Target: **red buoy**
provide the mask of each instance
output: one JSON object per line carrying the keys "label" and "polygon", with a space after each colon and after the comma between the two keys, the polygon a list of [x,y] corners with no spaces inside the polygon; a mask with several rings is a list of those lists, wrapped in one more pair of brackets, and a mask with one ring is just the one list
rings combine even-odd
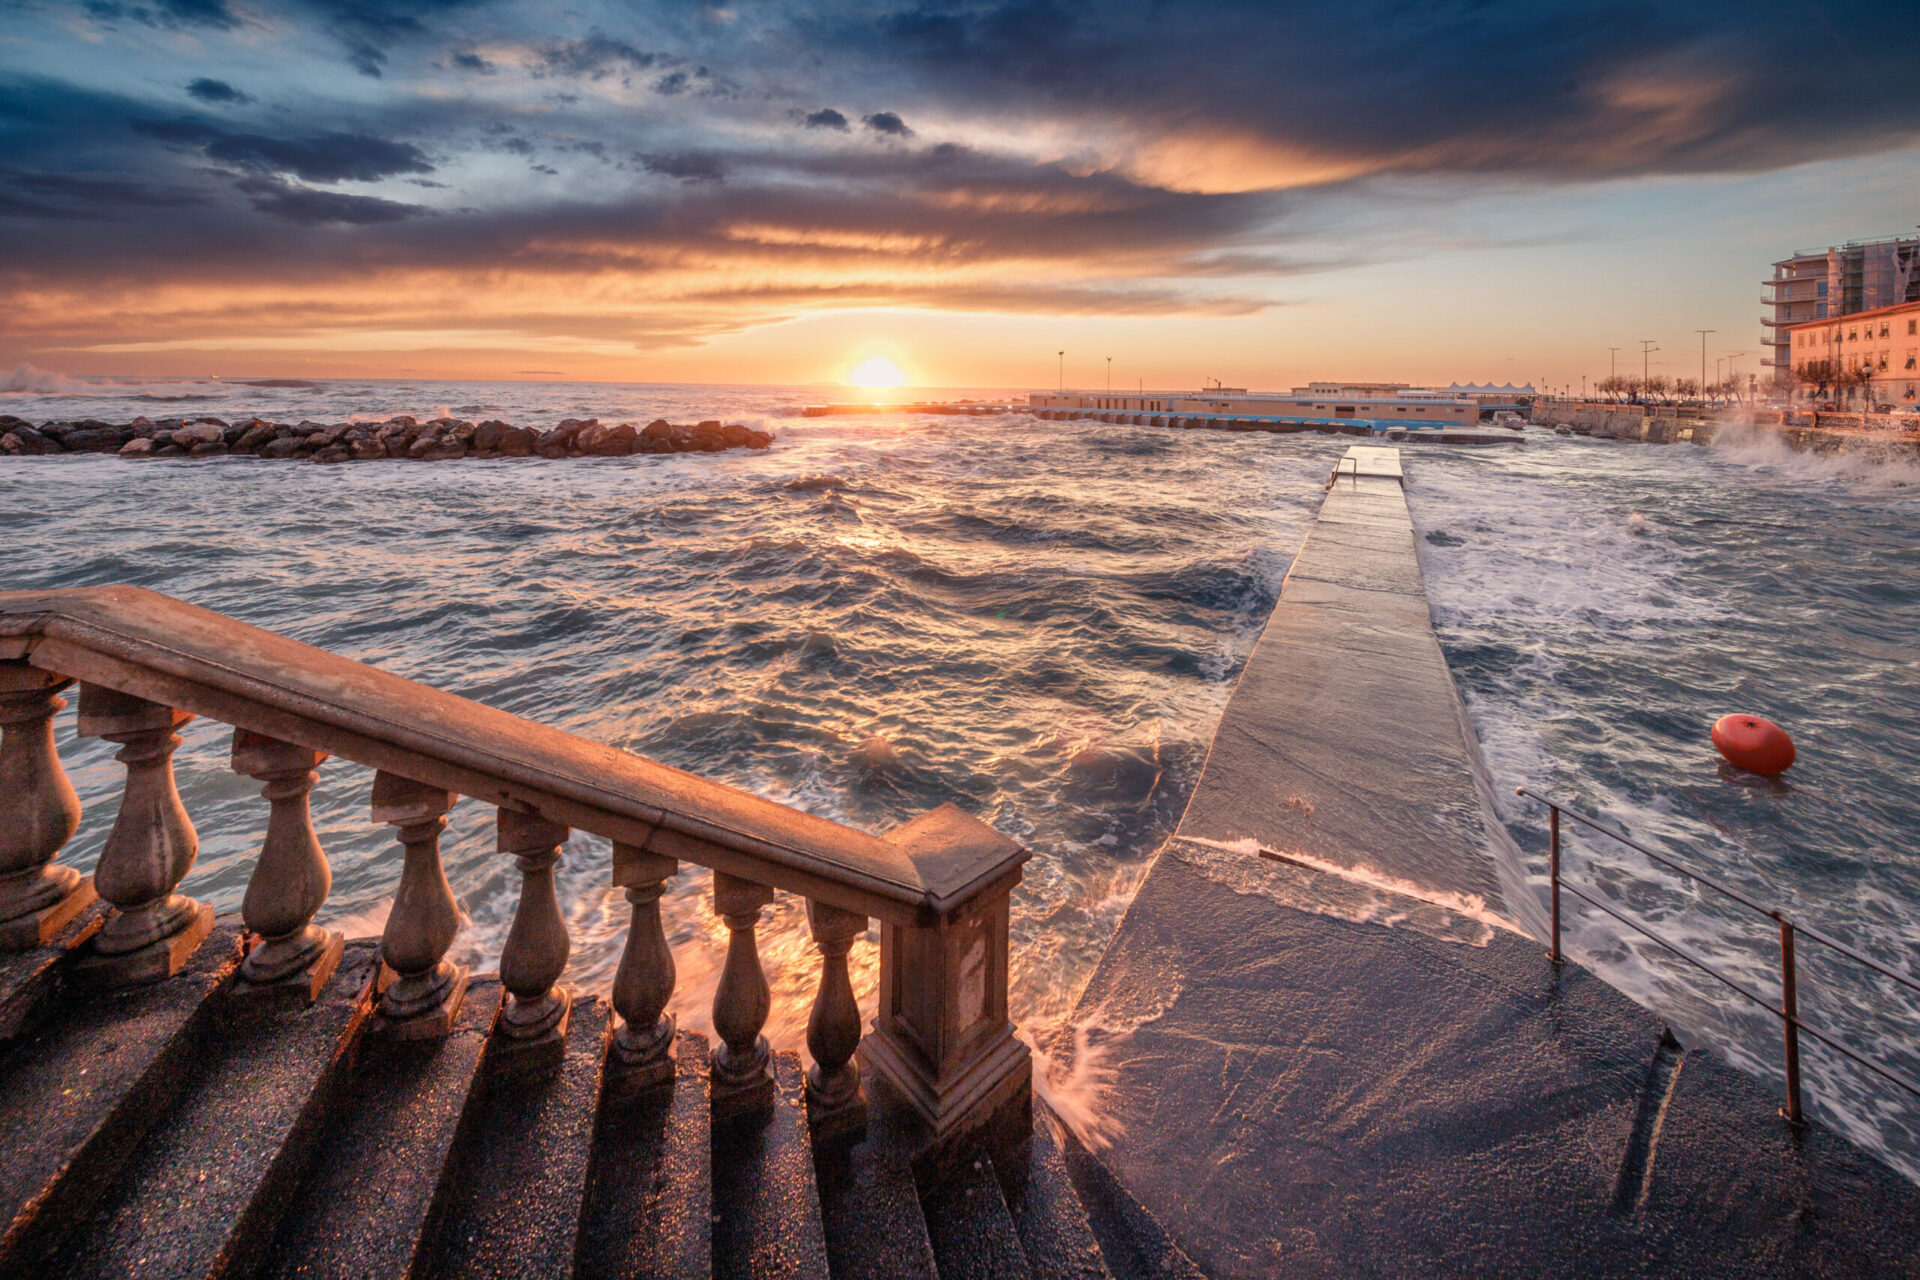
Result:
{"label": "red buoy", "polygon": [[1789,735],[1777,725],[1761,717],[1742,714],[1722,716],[1714,724],[1710,733],[1713,744],[1723,757],[1738,767],[1762,774],[1771,775],[1783,772],[1795,762],[1797,752]]}

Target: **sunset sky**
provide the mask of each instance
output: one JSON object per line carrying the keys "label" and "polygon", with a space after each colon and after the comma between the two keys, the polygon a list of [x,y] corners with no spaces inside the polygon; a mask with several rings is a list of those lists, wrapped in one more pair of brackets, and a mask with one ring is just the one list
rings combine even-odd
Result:
{"label": "sunset sky", "polygon": [[1656,339],[1664,372],[1697,373],[1700,341],[1757,371],[1763,275],[1789,249],[1910,230],[1920,218],[1920,93],[1912,4],[1748,3],[1072,3],[490,3],[486,0],[96,0],[0,0],[0,363],[75,373],[498,377],[767,382],[830,380],[877,356],[923,385],[1052,386],[1063,347],[1069,384],[1118,386],[1285,385],[1309,377],[1573,382],[1607,373],[1607,348]]}

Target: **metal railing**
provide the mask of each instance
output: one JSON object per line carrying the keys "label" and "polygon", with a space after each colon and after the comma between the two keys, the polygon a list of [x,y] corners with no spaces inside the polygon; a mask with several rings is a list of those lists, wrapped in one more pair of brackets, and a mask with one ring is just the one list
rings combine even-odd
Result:
{"label": "metal railing", "polygon": [[[1898,972],[1812,926],[1795,920],[1778,908],[1769,907],[1713,877],[1694,870],[1586,816],[1560,802],[1522,786],[1515,793],[1546,805],[1549,810],[1550,961],[1558,966],[1566,960],[1561,943],[1561,891],[1569,893],[1677,955],[1781,1021],[1787,1100],[1782,1113],[1793,1126],[1803,1124],[1799,1037],[1801,1032],[1918,1098],[1920,1085],[1858,1052],[1800,1017],[1798,1008],[1796,940],[1800,934],[1920,994],[1920,982]],[[1561,816],[1563,812],[1579,823],[1743,905],[1777,924],[1779,931],[1781,990],[1778,1003],[1715,968],[1691,949],[1652,930],[1563,879],[1561,863]]]}

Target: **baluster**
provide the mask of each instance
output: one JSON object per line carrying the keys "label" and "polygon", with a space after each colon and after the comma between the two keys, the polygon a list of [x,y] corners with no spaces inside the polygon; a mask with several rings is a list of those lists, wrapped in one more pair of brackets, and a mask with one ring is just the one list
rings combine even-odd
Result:
{"label": "baluster", "polygon": [[59,761],[51,718],[68,704],[56,694],[73,682],[68,678],[36,669],[21,661],[0,662],[0,950],[25,950],[47,943],[96,898],[92,883],[73,867],[51,864],[77,829],[81,815],[80,801]]}
{"label": "baluster", "polygon": [[[531,1065],[533,1057],[556,1066],[564,1054],[564,1042],[571,1006],[571,993],[555,985],[565,970],[570,948],[566,926],[557,901],[553,876],[570,829],[534,814],[498,809],[498,850],[513,857],[522,875],[520,899],[501,955],[500,972],[502,984],[513,996],[502,1018],[502,1028],[518,1065]],[[495,1046],[496,1054],[508,1046]]]}
{"label": "baluster", "polygon": [[711,1095],[713,1118],[718,1121],[770,1107],[774,1086],[769,1047],[761,1032],[770,1011],[770,991],[758,955],[755,933],[761,908],[774,900],[771,887],[713,872],[714,909],[730,930],[727,954],[714,997],[712,1021],[721,1043],[712,1050]]}
{"label": "baluster", "polygon": [[395,827],[404,851],[403,870],[381,943],[382,960],[397,977],[383,990],[378,1008],[382,1031],[403,1040],[447,1035],[467,991],[468,969],[443,960],[459,928],[458,908],[441,865],[438,841],[455,798],[453,793],[382,771],[376,773],[372,793],[372,817]]}
{"label": "baluster", "polygon": [[95,685],[83,684],[80,692],[79,732],[123,744],[115,758],[126,766],[127,777],[117,818],[98,859],[93,881],[98,895],[119,909],[91,940],[92,954],[78,963],[75,972],[90,984],[118,986],[161,980],[179,971],[213,927],[213,908],[173,892],[197,857],[197,835],[178,795],[171,757],[183,740],[175,730],[194,718],[189,713]]}
{"label": "baluster", "polygon": [[864,1129],[865,1107],[858,1065],[851,1061],[861,1039],[860,1013],[848,972],[848,954],[854,941],[868,929],[867,917],[812,899],[806,900],[811,933],[822,955],[821,979],[808,1022],[807,1045],[815,1063],[808,1073],[806,1090],[809,1118],[816,1137],[850,1134]]}
{"label": "baluster", "polygon": [[620,1086],[625,1091],[638,1091],[671,1082],[676,1066],[672,1052],[676,1020],[663,1012],[672,996],[676,977],[673,956],[664,933],[659,905],[665,881],[677,873],[678,862],[617,841],[613,846],[613,885],[625,888],[631,912],[627,938],[613,984],[612,1005],[623,1021],[613,1039],[613,1052]]}
{"label": "baluster", "polygon": [[328,757],[323,753],[243,729],[236,729],[231,752],[232,769],[264,783],[261,794],[270,804],[267,831],[241,906],[246,927],[263,939],[249,953],[240,973],[245,980],[236,990],[239,994],[294,996],[310,1003],[337,969],[344,945],[342,934],[311,925],[312,918],[325,901],[331,885],[330,867],[312,826],[309,795],[318,778],[316,767]]}

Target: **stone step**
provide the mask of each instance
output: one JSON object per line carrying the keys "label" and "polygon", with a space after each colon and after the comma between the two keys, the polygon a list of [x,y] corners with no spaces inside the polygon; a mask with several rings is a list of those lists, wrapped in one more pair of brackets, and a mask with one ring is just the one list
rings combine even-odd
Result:
{"label": "stone step", "polygon": [[450,1167],[446,1193],[436,1210],[423,1274],[448,1280],[567,1280],[574,1272],[608,1032],[608,1007],[593,998],[576,997],[570,1012],[563,1060],[532,1066],[514,1061],[518,1047],[498,1030],[490,1037],[475,1105],[470,1105]]}
{"label": "stone step", "polygon": [[804,1100],[802,1073],[797,1053],[775,1054],[775,1090],[771,1119],[762,1125],[758,1116],[747,1115],[715,1128],[712,1140],[713,1274],[723,1280],[827,1280],[829,1270]]}
{"label": "stone step", "polygon": [[110,907],[97,898],[46,942],[22,951],[0,952],[0,1043],[14,1039],[34,1027],[57,1002],[60,979],[68,953],[90,938],[104,922]]}
{"label": "stone step", "polygon": [[315,1280],[406,1276],[421,1261],[423,1240],[461,1122],[477,1083],[485,1043],[502,999],[497,978],[474,978],[445,1040],[394,1041],[362,1039],[330,1107],[324,1142],[293,1196],[293,1206],[273,1242],[263,1275]]}
{"label": "stone step", "polygon": [[937,1187],[931,1188],[921,1203],[941,1280],[1028,1280],[1033,1275],[996,1174],[992,1159],[981,1152],[953,1164]]}
{"label": "stone step", "polygon": [[0,1275],[37,1276],[71,1227],[88,1216],[149,1127],[168,1110],[209,1033],[213,995],[236,971],[241,955],[238,932],[231,921],[215,926],[180,973],[165,981],[124,991],[82,996],[62,995],[41,1024],[16,1039],[0,1062],[0,1172]]}
{"label": "stone step", "polygon": [[1060,1144],[1069,1174],[1110,1271],[1126,1280],[1208,1280],[1172,1238],[1156,1217],[1123,1187],[1106,1166],[1069,1134]]}
{"label": "stone step", "polygon": [[865,1134],[814,1139],[814,1168],[832,1280],[938,1280],[938,1271],[910,1164],[911,1119],[902,1112],[906,1104],[883,1083],[869,1076],[864,1085],[869,1103]]}
{"label": "stone step", "polygon": [[609,1062],[598,1104],[591,1166],[581,1229],[575,1280],[707,1280],[712,1274],[712,1227],[710,1106],[707,1071],[708,1041],[697,1033],[679,1033],[675,1043],[676,1074],[670,1084],[635,1093],[623,1089],[616,1065]]}
{"label": "stone step", "polygon": [[191,1277],[248,1273],[257,1262],[285,1209],[291,1184],[322,1130],[329,1076],[339,1065],[368,1008],[365,995],[378,960],[377,941],[350,943],[329,983],[311,1006],[260,1008],[231,987],[222,996],[204,1049],[187,1064],[187,1079],[173,1108],[147,1133],[128,1162],[123,1175],[61,1257],[65,1275],[75,1280],[106,1276]]}
{"label": "stone step", "polygon": [[1002,1171],[1003,1190],[1034,1280],[1114,1280],[1086,1211],[1072,1183],[1060,1141],[1055,1135],[1055,1122],[1036,1106],[1036,1123],[1027,1158],[1016,1167]]}

